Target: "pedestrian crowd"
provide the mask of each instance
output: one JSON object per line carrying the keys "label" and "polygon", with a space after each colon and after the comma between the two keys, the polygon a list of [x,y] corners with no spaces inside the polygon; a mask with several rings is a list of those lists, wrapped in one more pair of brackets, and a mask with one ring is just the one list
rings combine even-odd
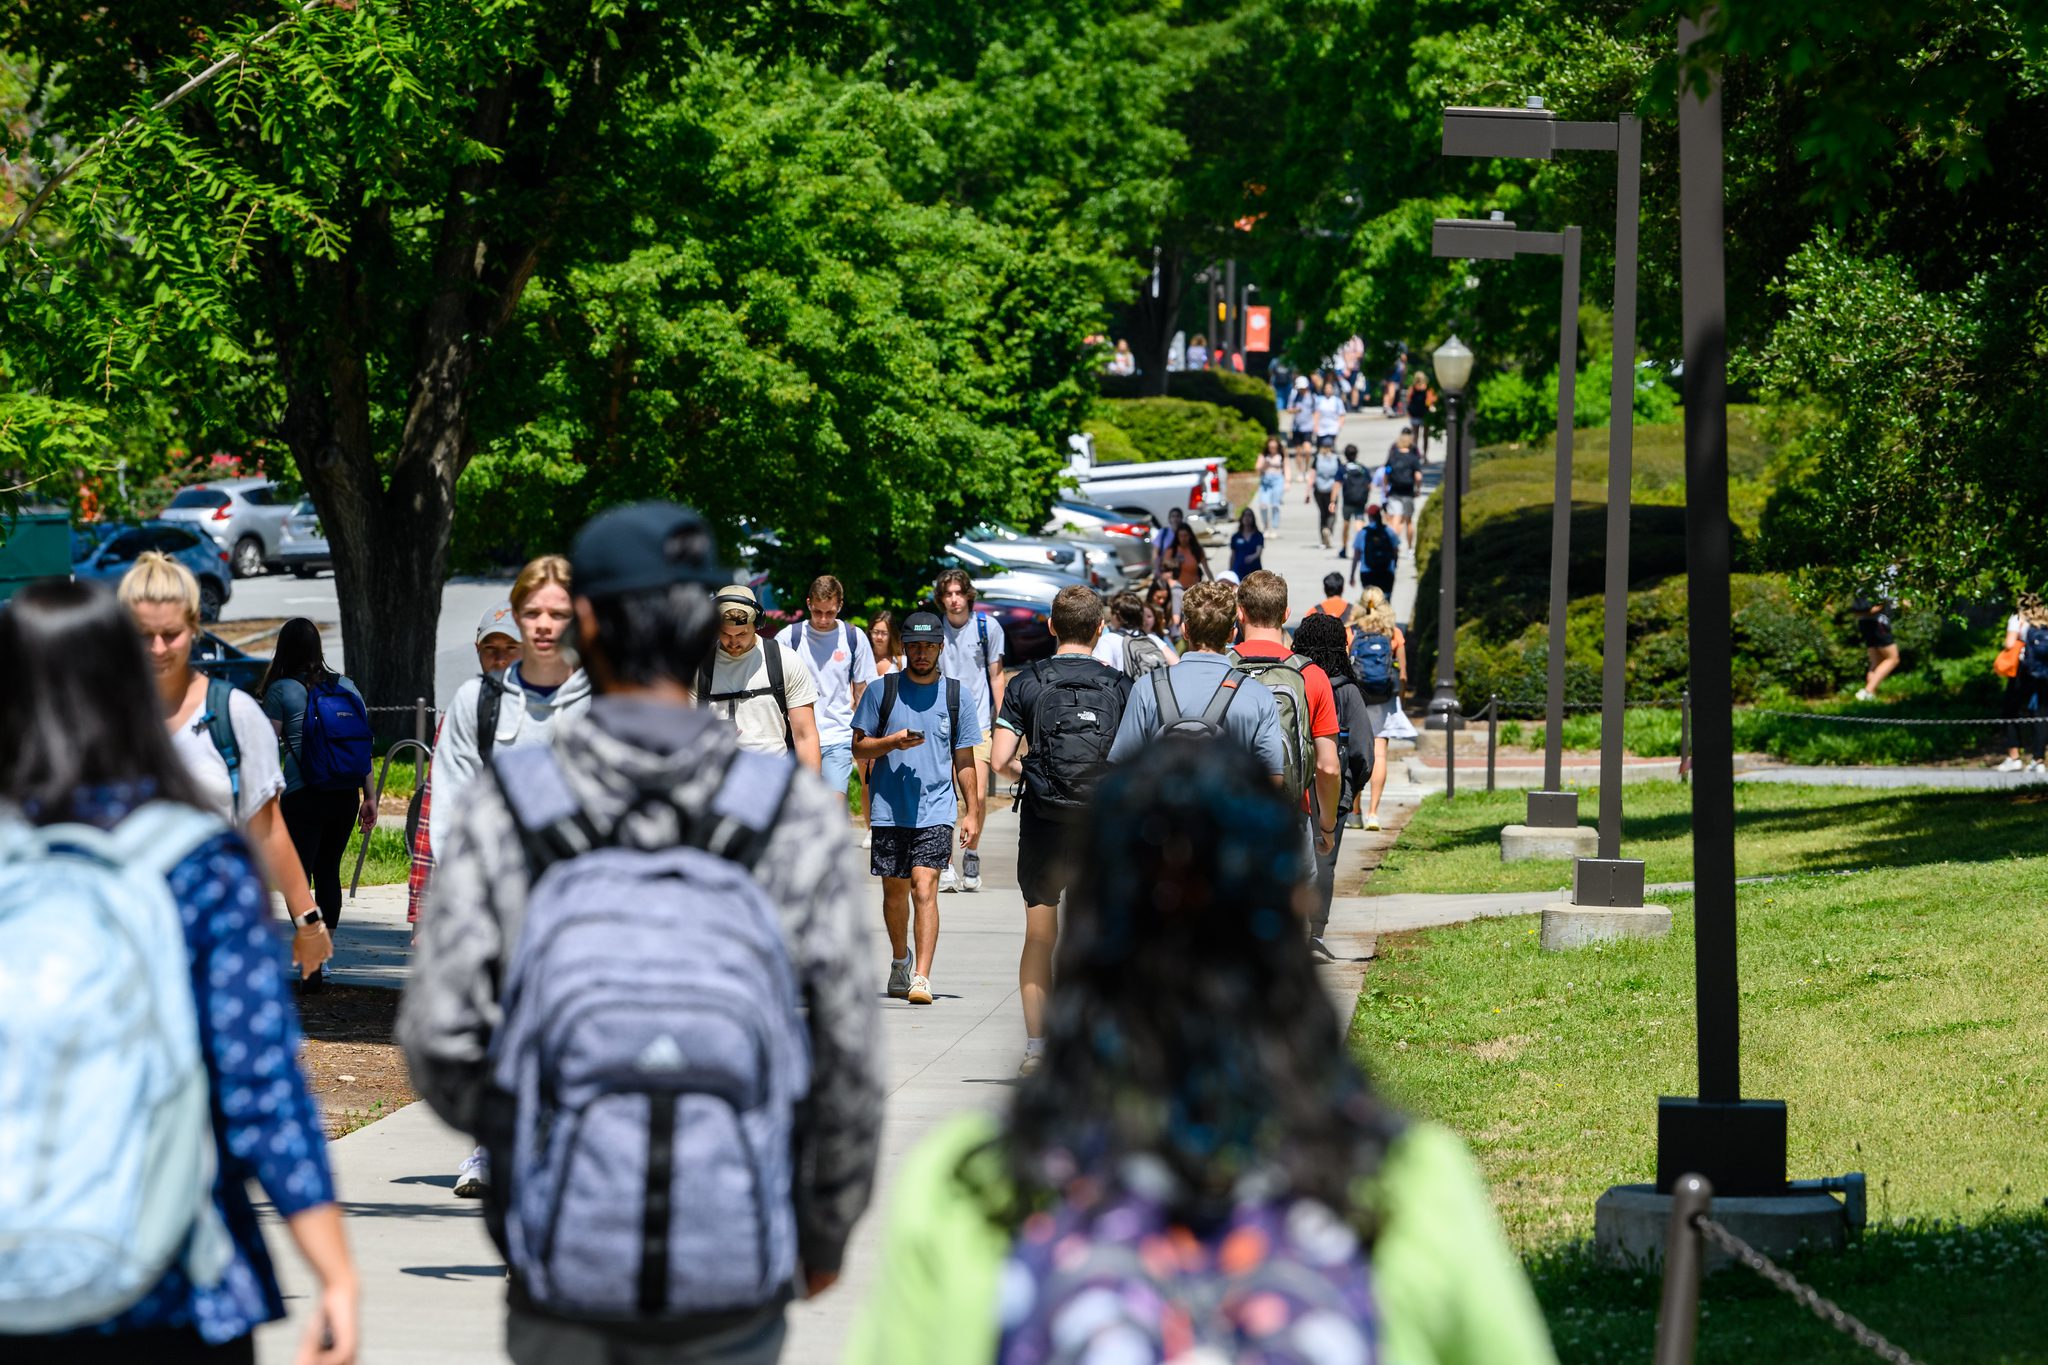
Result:
{"label": "pedestrian crowd", "polygon": [[[417,938],[396,1032],[421,1098],[474,1144],[454,1191],[479,1200],[508,1271],[504,1348],[514,1362],[772,1362],[782,1354],[790,1302],[832,1289],[874,1182],[884,1102],[878,999],[939,1003],[941,895],[979,893],[991,790],[1013,782],[1025,1042],[1016,1090],[999,1115],[951,1123],[908,1159],[887,1218],[875,1289],[846,1348],[852,1361],[1549,1361],[1542,1320],[1463,1146],[1375,1092],[1316,979],[1346,819],[1374,826],[1406,658],[1386,600],[1395,498],[1336,469],[1347,561],[1290,633],[1290,584],[1264,566],[1261,515],[1241,518],[1223,575],[1185,524],[1168,526],[1144,593],[1065,588],[1051,603],[1052,656],[1017,669],[966,573],[939,574],[928,602],[856,624],[837,578],[812,581],[803,619],[772,635],[695,512],[664,502],[612,508],[523,572],[474,632],[478,668],[447,709],[419,790],[408,903]],[[252,1361],[254,1328],[284,1310],[245,1184],[255,1178],[322,1285],[298,1359],[335,1365],[357,1358],[359,1291],[316,1112],[299,1065],[295,990],[317,989],[340,913],[340,851],[375,819],[368,711],[354,682],[328,666],[312,622],[288,622],[257,699],[192,669],[198,590],[175,562],[146,555],[114,598],[89,585],[34,584],[0,614],[0,977],[36,988],[1,991],[0,1359]],[[870,961],[862,851],[880,897],[890,960]],[[270,885],[290,916],[288,956],[270,924]]]}

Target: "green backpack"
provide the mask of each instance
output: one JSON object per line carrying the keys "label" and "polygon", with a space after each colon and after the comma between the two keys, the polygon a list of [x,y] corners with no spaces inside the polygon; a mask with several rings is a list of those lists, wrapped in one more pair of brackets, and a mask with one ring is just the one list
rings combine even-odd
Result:
{"label": "green backpack", "polygon": [[1291,653],[1285,658],[1244,656],[1234,646],[1228,654],[1232,664],[1262,683],[1271,693],[1277,707],[1283,736],[1284,759],[1283,772],[1287,791],[1297,796],[1306,793],[1314,770],[1314,744],[1310,726],[1310,711],[1304,670],[1309,661],[1299,654]]}

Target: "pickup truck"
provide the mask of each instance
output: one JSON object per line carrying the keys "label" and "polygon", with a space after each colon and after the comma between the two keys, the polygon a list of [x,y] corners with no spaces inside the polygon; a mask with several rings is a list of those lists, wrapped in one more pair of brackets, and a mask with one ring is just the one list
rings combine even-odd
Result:
{"label": "pickup truck", "polygon": [[1087,502],[1119,512],[1144,516],[1163,527],[1171,510],[1178,507],[1193,520],[1199,517],[1204,525],[1227,521],[1229,509],[1222,461],[1196,458],[1170,461],[1097,464],[1091,435],[1077,432],[1069,437],[1070,461],[1066,475]]}

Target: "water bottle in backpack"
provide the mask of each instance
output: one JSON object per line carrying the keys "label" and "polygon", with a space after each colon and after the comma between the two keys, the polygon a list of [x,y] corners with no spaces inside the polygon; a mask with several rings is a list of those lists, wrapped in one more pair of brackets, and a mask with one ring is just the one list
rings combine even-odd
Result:
{"label": "water bottle in backpack", "polygon": [[179,804],[144,805],[110,832],[76,824],[34,827],[15,819],[0,821],[0,1171],[0,1334],[49,1334],[106,1321],[139,1301],[175,1262],[201,1287],[218,1284],[233,1247],[211,1197],[217,1168],[209,1083],[191,988],[191,956],[166,877],[172,868],[226,828],[218,820]]}

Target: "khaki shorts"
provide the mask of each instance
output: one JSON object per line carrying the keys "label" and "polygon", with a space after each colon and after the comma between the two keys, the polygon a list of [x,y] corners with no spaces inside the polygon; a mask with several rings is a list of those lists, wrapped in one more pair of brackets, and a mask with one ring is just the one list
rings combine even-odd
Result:
{"label": "khaki shorts", "polygon": [[977,763],[988,764],[992,762],[992,736],[985,737],[974,746],[972,752]]}

